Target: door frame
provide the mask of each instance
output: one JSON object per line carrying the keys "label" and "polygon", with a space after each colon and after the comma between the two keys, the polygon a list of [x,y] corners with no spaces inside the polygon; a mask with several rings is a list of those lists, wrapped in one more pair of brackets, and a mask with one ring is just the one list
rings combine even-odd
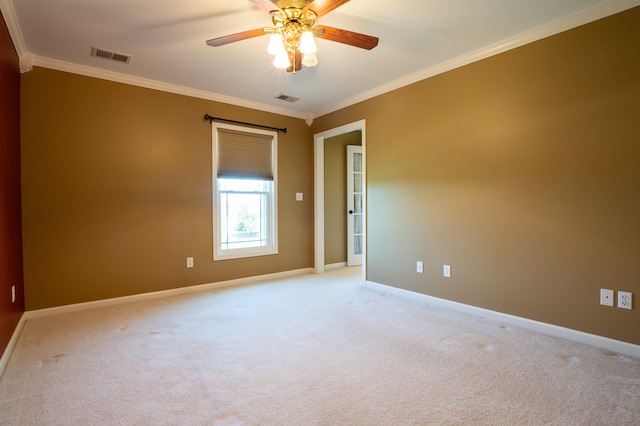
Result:
{"label": "door frame", "polygon": [[325,131],[314,135],[314,245],[314,269],[316,274],[325,273],[325,268],[324,207],[324,157],[325,139],[354,131],[361,131],[361,140],[363,160],[364,190],[363,212],[364,220],[363,254],[362,269],[363,280],[366,280],[367,224],[367,188],[366,184],[367,180],[366,163],[366,120],[364,119]]}

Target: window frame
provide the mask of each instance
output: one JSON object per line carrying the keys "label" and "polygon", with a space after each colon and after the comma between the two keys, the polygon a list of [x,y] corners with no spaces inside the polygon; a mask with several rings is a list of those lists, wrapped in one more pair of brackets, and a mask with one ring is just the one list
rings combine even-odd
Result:
{"label": "window frame", "polygon": [[[217,261],[251,257],[264,256],[278,254],[278,234],[277,159],[278,136],[277,132],[273,131],[246,127],[223,123],[212,122],[212,199],[213,233],[213,260]],[[217,152],[218,140],[218,132],[220,128],[244,132],[270,136],[272,145],[273,179],[271,186],[271,194],[267,201],[269,217],[267,221],[268,242],[266,246],[243,248],[223,249],[220,239],[222,235],[221,229],[222,217],[220,210],[221,204],[221,192],[218,188]]]}

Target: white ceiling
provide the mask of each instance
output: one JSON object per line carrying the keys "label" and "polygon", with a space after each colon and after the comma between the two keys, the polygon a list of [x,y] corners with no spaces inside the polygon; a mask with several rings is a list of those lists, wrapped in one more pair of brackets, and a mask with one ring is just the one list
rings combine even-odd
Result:
{"label": "white ceiling", "polygon": [[[300,117],[314,117],[455,67],[638,5],[640,0],[353,0],[318,19],[317,23],[376,36],[380,39],[378,47],[368,51],[325,40],[317,40],[319,64],[314,68],[304,68],[294,75],[273,67],[266,51],[268,36],[259,37],[220,47],[209,47],[204,43],[207,39],[251,29],[271,26],[270,15],[246,0],[0,0],[0,5],[22,61],[31,64],[107,78]],[[90,56],[92,46],[132,55],[131,63],[125,64]],[[281,93],[301,99],[296,104],[273,99]]]}

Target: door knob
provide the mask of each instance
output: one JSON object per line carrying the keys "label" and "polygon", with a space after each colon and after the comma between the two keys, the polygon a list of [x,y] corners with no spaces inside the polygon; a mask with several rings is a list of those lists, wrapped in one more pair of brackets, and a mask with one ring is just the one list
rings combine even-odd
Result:
{"label": "door knob", "polygon": [[349,214],[353,214],[354,213],[353,210],[349,210],[348,212]]}

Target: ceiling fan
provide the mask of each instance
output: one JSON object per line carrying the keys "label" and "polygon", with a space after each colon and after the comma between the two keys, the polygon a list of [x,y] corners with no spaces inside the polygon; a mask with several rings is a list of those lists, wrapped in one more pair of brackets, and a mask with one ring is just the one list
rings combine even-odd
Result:
{"label": "ceiling fan", "polygon": [[267,34],[271,35],[268,49],[269,53],[275,56],[274,65],[279,68],[286,68],[287,72],[294,73],[302,68],[302,65],[309,66],[315,66],[318,62],[316,54],[317,48],[314,41],[314,37],[320,38],[369,50],[377,46],[379,39],[376,37],[327,26],[314,26],[317,19],[349,1],[350,0],[249,0],[254,4],[269,13],[272,18],[273,27],[260,28],[215,38],[205,41],[210,46],[217,47],[231,43]]}

